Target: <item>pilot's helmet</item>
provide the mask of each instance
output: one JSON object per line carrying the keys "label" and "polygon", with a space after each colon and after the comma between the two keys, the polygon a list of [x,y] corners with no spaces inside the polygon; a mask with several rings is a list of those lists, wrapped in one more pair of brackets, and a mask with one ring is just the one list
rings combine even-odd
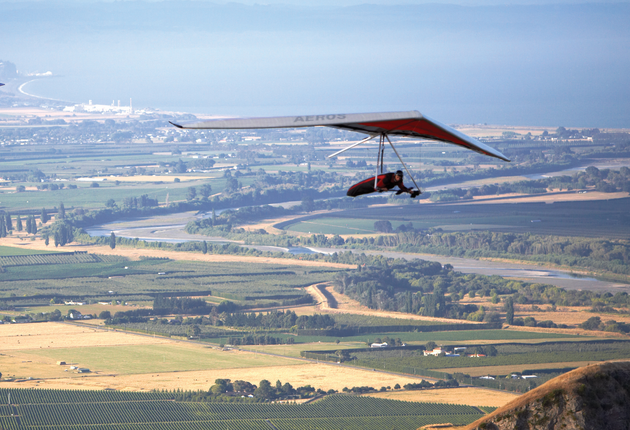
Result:
{"label": "pilot's helmet", "polygon": [[403,172],[400,170],[398,170],[394,173],[397,175],[401,177],[402,179],[403,175]]}

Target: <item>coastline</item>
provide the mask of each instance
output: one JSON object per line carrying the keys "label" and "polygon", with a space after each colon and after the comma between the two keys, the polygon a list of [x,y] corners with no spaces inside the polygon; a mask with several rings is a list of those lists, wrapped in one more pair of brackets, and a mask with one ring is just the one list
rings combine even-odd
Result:
{"label": "coastline", "polygon": [[28,97],[44,100],[52,101],[60,103],[69,104],[75,104],[75,102],[53,98],[45,97],[29,93],[24,90],[24,87],[28,84],[38,80],[45,79],[43,78],[35,78],[22,83],[17,87],[17,91],[21,94]]}

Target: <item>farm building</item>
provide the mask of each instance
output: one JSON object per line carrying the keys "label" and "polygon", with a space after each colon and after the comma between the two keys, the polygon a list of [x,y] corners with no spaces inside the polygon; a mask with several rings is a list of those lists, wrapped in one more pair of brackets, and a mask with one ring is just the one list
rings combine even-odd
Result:
{"label": "farm building", "polygon": [[438,356],[445,352],[439,347],[437,348],[436,348],[431,351],[423,351],[425,357],[426,356],[432,355],[434,356]]}
{"label": "farm building", "polygon": [[388,347],[388,345],[385,341],[384,343],[373,343],[369,346],[372,348],[381,348]]}

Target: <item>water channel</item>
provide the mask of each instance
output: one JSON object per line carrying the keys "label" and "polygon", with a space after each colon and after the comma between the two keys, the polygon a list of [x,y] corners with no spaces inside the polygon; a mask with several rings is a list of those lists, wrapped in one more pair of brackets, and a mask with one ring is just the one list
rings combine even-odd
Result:
{"label": "water channel", "polygon": [[[414,254],[395,252],[389,252],[352,250],[352,252],[371,254],[380,254],[388,257],[410,259],[418,258],[452,265],[455,270],[465,273],[473,273],[485,275],[495,275],[523,280],[529,282],[550,284],[566,289],[581,290],[585,289],[601,292],[608,291],[614,293],[621,291],[630,292],[630,285],[581,276],[565,271],[532,264],[526,264],[480,260],[424,254]],[[86,229],[91,236],[109,236],[113,230],[117,237],[134,238],[147,241],[159,241],[177,243],[192,241],[206,241],[216,243],[241,243],[223,238],[187,234],[184,229],[188,222],[209,216],[209,214],[200,214],[193,212],[187,212],[168,215],[122,220]],[[285,248],[275,246],[253,245],[239,245],[264,251],[281,252],[288,252],[293,254],[308,253],[324,253],[328,254],[347,250],[329,248],[314,247],[308,248],[301,247]]]}

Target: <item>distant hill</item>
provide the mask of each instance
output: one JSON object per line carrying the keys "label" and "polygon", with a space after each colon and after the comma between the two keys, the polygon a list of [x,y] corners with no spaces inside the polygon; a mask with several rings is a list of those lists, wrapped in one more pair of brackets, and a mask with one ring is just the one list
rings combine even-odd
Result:
{"label": "distant hill", "polygon": [[531,430],[535,429],[556,430],[626,430],[630,428],[630,362],[609,362],[580,368],[558,377],[519,397],[485,417],[467,426],[465,430],[481,429],[490,430]]}

